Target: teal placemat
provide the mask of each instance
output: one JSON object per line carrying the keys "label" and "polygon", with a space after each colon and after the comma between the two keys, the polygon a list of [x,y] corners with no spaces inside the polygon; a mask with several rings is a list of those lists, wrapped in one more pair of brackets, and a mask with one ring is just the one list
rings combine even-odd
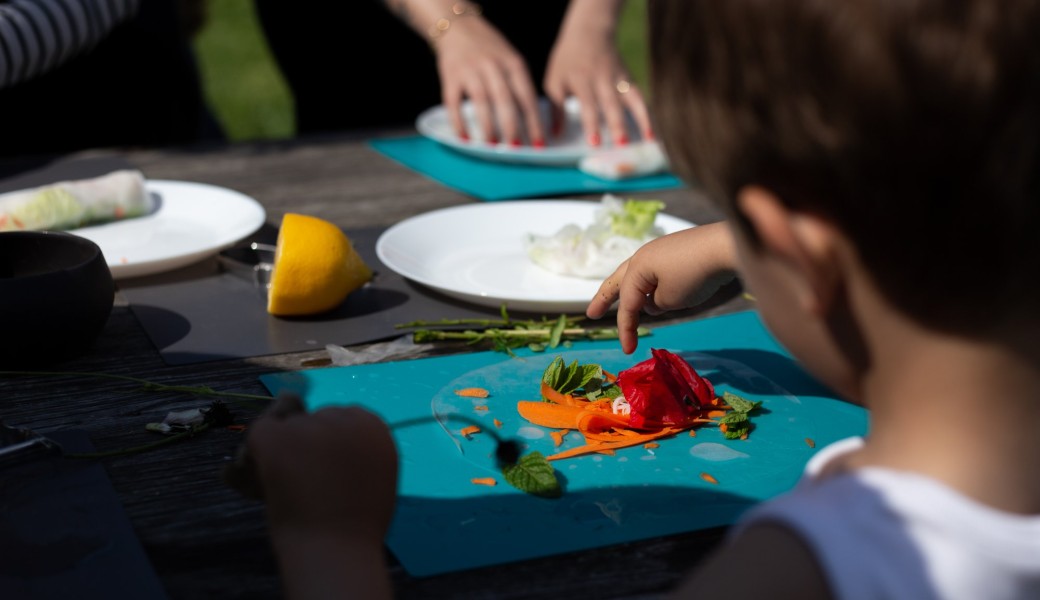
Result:
{"label": "teal placemat", "polygon": [[445,185],[483,200],[491,201],[556,196],[563,194],[613,193],[669,189],[681,187],[681,182],[671,174],[660,174],[637,178],[613,181],[590,176],[573,167],[554,167],[499,163],[482,160],[459,153],[423,136],[376,139],[369,142],[371,147],[403,165]]}
{"label": "teal placemat", "polygon": [[[563,553],[730,524],[751,505],[792,488],[808,459],[825,444],[867,431],[867,411],[842,401],[806,374],[767,332],[753,311],[656,328],[632,357],[622,354],[616,341],[580,342],[561,352],[521,353],[518,359],[492,351],[389,363],[267,374],[260,379],[274,395],[284,388],[298,391],[311,411],[324,406],[358,404],[376,412],[392,426],[401,461],[398,505],[386,544],[411,575],[423,576]],[[553,462],[566,490],[560,499],[543,499],[520,492],[505,482],[493,462],[494,440],[485,433],[464,440],[457,432],[468,423],[450,419],[455,413],[480,421],[485,428],[549,455],[556,451],[547,430],[524,421],[516,412],[517,400],[538,400],[541,372],[557,354],[569,361],[596,362],[614,373],[649,357],[652,346],[679,353],[715,385],[719,394],[727,390],[763,403],[763,413],[754,418],[755,428],[747,440],[727,440],[715,429],[701,429],[695,438],[683,433],[650,450],[640,446],[618,450],[615,456],[590,455]],[[462,398],[454,390],[475,385],[491,391],[488,399]],[[499,483],[494,488],[470,483],[476,477],[495,477]],[[580,436],[570,434],[561,449],[580,444]],[[708,472],[719,484],[708,484],[699,474]]]}

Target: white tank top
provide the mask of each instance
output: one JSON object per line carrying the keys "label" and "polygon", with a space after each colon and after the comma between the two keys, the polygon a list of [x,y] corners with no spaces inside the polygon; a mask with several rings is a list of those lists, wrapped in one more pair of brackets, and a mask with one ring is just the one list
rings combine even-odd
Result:
{"label": "white tank top", "polygon": [[[998,511],[972,500],[929,478],[913,473],[872,467],[825,477],[818,476],[826,463],[863,445],[862,437],[842,440],[820,450],[807,465],[803,478],[791,492],[748,510],[733,533],[756,523],[769,522],[785,525],[806,542],[822,568],[834,596],[841,600],[865,599],[962,600],[1040,600],[1040,515],[1025,516]],[[1040,477],[1040,466],[1022,473],[1023,477]]]}

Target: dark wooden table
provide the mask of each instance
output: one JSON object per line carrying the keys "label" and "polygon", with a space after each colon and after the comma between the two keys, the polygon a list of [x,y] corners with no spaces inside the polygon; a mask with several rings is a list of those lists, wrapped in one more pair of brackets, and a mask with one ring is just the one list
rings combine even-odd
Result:
{"label": "dark wooden table", "polygon": [[[275,598],[281,596],[278,572],[266,538],[263,505],[242,497],[222,480],[222,472],[242,440],[242,433],[217,428],[195,438],[139,454],[103,459],[103,464],[124,505],[134,529],[171,598]],[[266,209],[268,223],[277,226],[285,212],[299,212],[325,218],[346,230],[389,225],[418,213],[477,201],[416,174],[369,148],[364,140],[394,132],[356,132],[288,141],[164,149],[83,152],[82,157],[119,156],[138,166],[149,178],[203,182],[238,190],[258,200]],[[402,598],[652,598],[666,590],[720,540],[721,530],[711,530],[582,552],[571,556],[542,559],[427,578],[411,578],[391,559],[397,595]],[[112,450],[154,441],[156,435],[144,431],[143,423],[162,419],[167,411],[202,406],[203,399],[182,393],[143,391],[133,383],[84,376],[52,377],[32,376],[0,379],[1,417],[6,423],[46,432],[67,429],[87,429],[97,450]],[[118,291],[116,304],[102,336],[87,355],[57,366],[55,370],[126,375],[173,385],[205,385],[221,391],[267,394],[257,376],[274,371],[308,368],[309,361],[326,357],[324,350],[181,366],[167,366]],[[664,200],[670,213],[700,224],[722,218],[698,191],[683,189],[637,194]],[[696,318],[748,308],[739,294],[732,293],[707,308],[678,317]],[[256,412],[238,410],[239,422],[247,422]],[[439,352],[471,351],[460,345]]]}

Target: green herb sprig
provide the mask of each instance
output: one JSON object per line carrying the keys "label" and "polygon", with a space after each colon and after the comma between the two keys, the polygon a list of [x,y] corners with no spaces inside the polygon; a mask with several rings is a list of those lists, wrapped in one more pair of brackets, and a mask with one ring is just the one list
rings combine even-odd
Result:
{"label": "green herb sprig", "polygon": [[750,414],[758,410],[761,405],[761,401],[750,401],[730,392],[726,391],[723,395],[722,399],[732,410],[718,420],[719,424],[726,424],[726,430],[723,435],[727,439],[737,439],[749,433],[752,427],[750,419]]}
{"label": "green herb sprig", "polygon": [[[603,340],[618,339],[619,335],[617,328],[587,328],[579,325],[586,317],[562,314],[555,318],[544,317],[537,319],[516,320],[509,317],[506,307],[501,306],[501,319],[444,319],[433,321],[418,320],[395,325],[396,329],[417,328],[412,333],[414,343],[449,341],[462,341],[472,345],[488,343],[497,351],[513,354],[512,349],[526,347],[535,352],[541,352],[561,346],[568,347],[571,342],[579,340]],[[640,327],[636,332],[641,337],[651,334],[650,328]],[[461,325],[473,326],[463,330],[457,328]]]}

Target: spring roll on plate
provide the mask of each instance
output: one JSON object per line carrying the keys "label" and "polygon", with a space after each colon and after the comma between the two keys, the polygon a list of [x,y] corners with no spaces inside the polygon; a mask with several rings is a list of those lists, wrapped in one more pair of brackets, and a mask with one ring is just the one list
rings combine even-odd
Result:
{"label": "spring roll on plate", "polygon": [[144,176],[140,171],[127,169],[112,172],[96,178],[59,182],[35,188],[0,194],[0,231],[37,230],[66,230],[88,225],[144,215],[152,209],[151,199],[146,189]]}

